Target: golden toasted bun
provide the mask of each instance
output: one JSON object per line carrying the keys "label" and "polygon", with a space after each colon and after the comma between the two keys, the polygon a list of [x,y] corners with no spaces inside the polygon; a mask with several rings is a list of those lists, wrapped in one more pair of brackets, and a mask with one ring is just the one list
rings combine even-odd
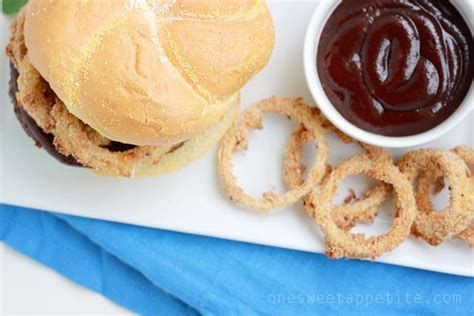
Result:
{"label": "golden toasted bun", "polygon": [[226,1],[182,0],[169,1],[147,0],[74,1],[68,0],[30,0],[26,8],[25,39],[30,61],[51,86],[70,112],[104,136],[112,140],[138,145],[153,145],[172,144],[187,140],[204,131],[220,120],[227,111],[230,102],[225,102],[238,92],[244,84],[262,68],[268,60],[274,43],[274,32],[271,17],[264,1],[230,0]]}

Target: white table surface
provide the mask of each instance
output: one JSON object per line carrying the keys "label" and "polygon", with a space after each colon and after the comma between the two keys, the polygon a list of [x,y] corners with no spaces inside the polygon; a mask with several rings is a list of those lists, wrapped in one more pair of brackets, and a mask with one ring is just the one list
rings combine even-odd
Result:
{"label": "white table surface", "polygon": [[131,313],[96,293],[80,286],[72,282],[61,275],[25,256],[16,252],[0,242],[0,315],[26,314],[59,315],[71,314],[78,315],[82,314],[93,315],[130,315]]}

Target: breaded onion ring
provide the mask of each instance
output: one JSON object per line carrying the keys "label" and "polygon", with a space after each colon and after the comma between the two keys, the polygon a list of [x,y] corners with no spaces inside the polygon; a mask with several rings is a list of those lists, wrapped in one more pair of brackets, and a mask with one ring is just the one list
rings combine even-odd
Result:
{"label": "breaded onion ring", "polygon": [[[429,197],[430,185],[440,179],[438,171],[431,171],[433,172],[425,173],[418,179],[416,195],[418,207],[425,212],[430,212],[434,211],[434,208]],[[474,164],[474,150],[471,149],[465,146],[460,146],[451,150],[455,153],[467,164]],[[474,246],[474,224],[471,224],[470,226],[454,236],[454,238],[464,240],[472,249]],[[474,178],[469,171],[469,176],[473,187],[471,190],[471,199],[474,194]],[[444,186],[444,185],[440,188],[435,188],[434,194],[437,194]],[[474,205],[470,207],[474,207]]]}
{"label": "breaded onion ring", "polygon": [[[416,203],[411,185],[406,176],[401,173],[387,154],[364,153],[353,157],[339,165],[329,176],[326,182],[322,184],[320,193],[310,195],[306,204],[306,209],[309,215],[321,226],[327,246],[326,255],[333,258],[375,258],[395,248],[409,236],[411,227],[416,216]],[[389,232],[383,235],[366,238],[363,234],[356,234],[340,228],[331,216],[333,209],[332,200],[338,186],[346,176],[355,175],[360,173],[392,185],[394,190],[396,217]]]}
{"label": "breaded onion ring", "polygon": [[459,146],[454,148],[451,150],[468,164],[474,164],[474,149],[470,148],[466,146]]}
{"label": "breaded onion ring", "polygon": [[[459,146],[451,150],[464,160],[466,164],[470,165],[474,165],[474,149],[470,148],[466,146]],[[458,234],[454,237],[464,241],[472,248],[474,248],[474,223],[469,226],[469,227]],[[472,195],[474,195],[474,175],[470,173],[471,182],[473,185],[473,189],[471,192]],[[473,204],[472,208],[474,208]],[[474,204],[474,200],[473,203]]]}
{"label": "breaded onion ring", "polygon": [[449,206],[439,212],[433,211],[432,207],[427,207],[425,201],[418,199],[418,214],[415,220],[412,230],[413,235],[423,239],[432,245],[439,245],[442,241],[455,235],[466,229],[474,218],[472,186],[471,181],[468,176],[469,172],[465,163],[462,159],[452,152],[430,149],[423,149],[407,153],[401,160],[399,166],[401,171],[406,174],[409,180],[413,182],[429,172],[442,171],[444,175],[449,181],[451,194]]}
{"label": "breaded onion ring", "polygon": [[[340,228],[350,229],[358,223],[363,222],[372,223],[378,211],[380,204],[386,199],[391,187],[382,182],[372,189],[366,192],[362,197],[358,199],[352,204],[347,204],[334,207],[332,215],[334,220]],[[284,182],[287,188],[291,189],[304,183],[303,174],[306,168],[301,161],[301,153],[303,145],[312,141],[312,136],[307,131],[303,125],[299,125],[295,130],[292,135],[285,150],[283,172]],[[342,141],[347,144],[354,141],[352,138],[344,134],[328,121],[322,118],[324,128],[333,132]],[[358,143],[369,151],[375,151],[374,147],[360,143]],[[328,165],[328,172],[332,168]]]}
{"label": "breaded onion ring", "polygon": [[471,224],[465,229],[461,232],[455,235],[454,238],[462,240],[471,248],[474,248],[474,224]]}
{"label": "breaded onion ring", "polygon": [[[228,131],[222,140],[218,155],[218,168],[221,181],[222,181],[224,190],[231,200],[242,206],[262,211],[268,211],[275,208],[282,208],[291,205],[309,193],[322,179],[326,173],[326,165],[328,153],[328,148],[318,112],[318,111],[303,102],[302,98],[280,98],[272,97],[261,101],[251,106],[245,111],[241,120],[232,128]],[[306,181],[280,196],[273,192],[268,192],[264,193],[262,199],[257,199],[248,195],[238,186],[236,177],[233,174],[233,169],[232,154],[236,151],[247,149],[248,145],[248,129],[262,129],[264,125],[262,124],[263,114],[268,112],[280,113],[287,116],[291,119],[295,120],[304,125],[309,132],[314,137],[318,152],[314,162],[309,171]]]}
{"label": "breaded onion ring", "polygon": [[[437,212],[434,208],[430,199],[430,192],[429,194],[431,184],[435,183],[439,177],[437,172],[432,172],[426,173],[425,171],[418,179],[416,189],[416,195],[417,205],[420,210],[427,213],[432,212]],[[452,237],[463,240],[468,244],[471,248],[474,247],[474,224],[471,224],[470,226]],[[441,188],[434,187],[433,194],[438,194]]]}

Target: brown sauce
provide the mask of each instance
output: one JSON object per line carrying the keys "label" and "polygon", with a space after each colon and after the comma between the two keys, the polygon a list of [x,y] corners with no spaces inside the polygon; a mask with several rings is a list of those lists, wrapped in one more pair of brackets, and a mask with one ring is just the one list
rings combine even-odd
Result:
{"label": "brown sauce", "polygon": [[333,105],[348,121],[367,131],[388,136],[404,136],[417,134],[428,130],[438,125],[455,112],[468,92],[473,81],[474,65],[474,51],[472,35],[467,24],[453,4],[446,0],[343,0],[329,18],[323,30],[319,43],[316,63],[319,76],[324,90]]}

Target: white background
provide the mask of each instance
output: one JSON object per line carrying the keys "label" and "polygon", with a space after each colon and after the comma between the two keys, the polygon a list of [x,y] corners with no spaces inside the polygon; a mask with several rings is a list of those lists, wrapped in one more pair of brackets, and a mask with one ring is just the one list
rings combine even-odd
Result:
{"label": "white background", "polygon": [[82,287],[70,281],[59,274],[16,252],[0,242],[0,315],[15,314],[62,314],[74,312],[74,314],[127,315],[131,313],[96,293]]}

